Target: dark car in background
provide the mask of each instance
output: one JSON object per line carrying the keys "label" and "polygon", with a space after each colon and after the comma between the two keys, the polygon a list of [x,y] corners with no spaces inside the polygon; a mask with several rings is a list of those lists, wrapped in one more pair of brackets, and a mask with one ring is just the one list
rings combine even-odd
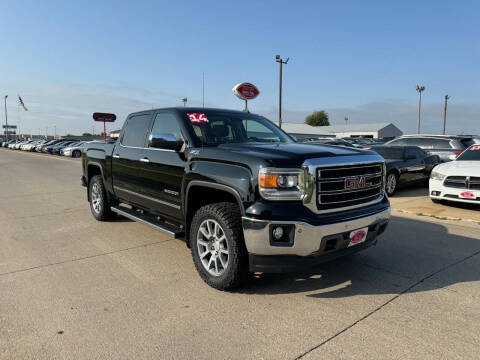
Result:
{"label": "dark car in background", "polygon": [[60,151],[64,148],[70,145],[78,142],[78,140],[66,140],[68,141],[61,142],[56,145],[52,147],[51,154],[58,155],[60,155]]}
{"label": "dark car in background", "polygon": [[65,144],[65,146],[67,145],[68,141],[64,140],[61,140],[61,141],[53,143],[47,146],[42,148],[42,152],[52,154],[54,149],[58,146],[61,146]]}
{"label": "dark car in background", "polygon": [[457,156],[461,154],[466,148],[475,143],[473,137],[469,136],[468,137],[462,136],[440,135],[405,135],[390,141],[385,144],[387,146],[417,146],[432,155],[438,155],[441,162],[445,162],[455,160]]}
{"label": "dark car in background", "polygon": [[369,146],[374,144],[374,140],[370,138],[358,137],[351,137],[349,138],[342,138],[343,140],[348,142],[351,144],[355,147],[362,148],[366,146]]}
{"label": "dark car in background", "polygon": [[440,163],[439,155],[430,155],[420,148],[415,146],[384,146],[380,145],[371,147],[368,149],[375,151],[385,159],[386,169],[386,192],[388,196],[392,196],[396,191],[400,187],[413,184],[419,184],[427,186],[431,171],[434,167]]}
{"label": "dark car in background", "polygon": [[355,147],[351,143],[342,139],[338,138],[318,138],[314,140],[303,141],[309,144],[328,145],[344,146],[349,147]]}

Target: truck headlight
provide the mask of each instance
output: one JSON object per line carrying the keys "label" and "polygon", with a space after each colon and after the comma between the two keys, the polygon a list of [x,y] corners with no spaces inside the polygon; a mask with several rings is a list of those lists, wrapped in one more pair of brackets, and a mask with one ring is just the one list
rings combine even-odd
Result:
{"label": "truck headlight", "polygon": [[303,169],[290,169],[268,168],[261,168],[259,172],[259,192],[262,197],[267,200],[302,200],[305,193],[303,177]]}
{"label": "truck headlight", "polygon": [[443,181],[445,178],[447,176],[437,171],[433,170],[431,173],[431,179],[436,180]]}

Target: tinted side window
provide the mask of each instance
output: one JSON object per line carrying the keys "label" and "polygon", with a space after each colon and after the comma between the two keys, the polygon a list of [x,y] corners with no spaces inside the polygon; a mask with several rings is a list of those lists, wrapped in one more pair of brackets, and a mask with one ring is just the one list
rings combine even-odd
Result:
{"label": "tinted side window", "polygon": [[393,145],[397,146],[398,144],[398,146],[403,145],[407,145],[406,139],[404,138],[400,138],[402,139],[398,139],[392,140],[389,144],[389,145]]}
{"label": "tinted side window", "polygon": [[433,148],[440,149],[451,149],[452,147],[450,144],[450,140],[448,139],[431,139]]}
{"label": "tinted side window", "polygon": [[151,114],[145,114],[143,115],[138,115],[130,117],[127,121],[122,138],[121,144],[125,146],[138,147],[145,147],[145,143],[149,127],[150,126]]}
{"label": "tinted side window", "polygon": [[180,127],[177,120],[173,114],[169,113],[158,113],[155,118],[154,124],[151,133],[158,134],[169,134],[173,136],[177,141],[182,139]]}
{"label": "tinted side window", "polygon": [[414,151],[417,156],[417,157],[422,159],[427,156],[428,156],[426,152],[421,149],[417,148],[415,148]]}

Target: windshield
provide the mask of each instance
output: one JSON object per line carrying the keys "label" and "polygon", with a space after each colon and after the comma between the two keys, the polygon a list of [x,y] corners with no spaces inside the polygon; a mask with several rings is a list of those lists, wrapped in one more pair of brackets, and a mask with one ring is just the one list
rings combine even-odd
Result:
{"label": "windshield", "polygon": [[373,147],[370,149],[376,152],[384,158],[387,159],[403,159],[403,152],[404,152],[403,148],[383,147]]}
{"label": "windshield", "polygon": [[469,148],[462,153],[456,160],[457,161],[479,161],[480,159],[480,145],[474,145]]}
{"label": "windshield", "polygon": [[265,118],[256,115],[224,112],[210,112],[206,111],[205,113],[187,113],[188,119],[192,125],[195,137],[202,146],[215,146],[220,144],[233,143],[290,143],[294,142],[290,137]]}

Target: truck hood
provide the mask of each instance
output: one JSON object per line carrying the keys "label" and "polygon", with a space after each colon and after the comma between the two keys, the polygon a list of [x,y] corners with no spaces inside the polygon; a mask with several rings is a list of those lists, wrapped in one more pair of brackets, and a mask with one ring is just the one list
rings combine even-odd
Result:
{"label": "truck hood", "polygon": [[480,161],[450,161],[452,162],[443,163],[435,167],[434,170],[446,175],[469,176],[480,176]]}
{"label": "truck hood", "polygon": [[[216,147],[211,147],[199,149],[199,157],[211,158],[233,162],[248,163],[249,159],[256,159],[269,166],[276,167],[299,167],[306,159],[342,156],[351,156],[367,154],[377,154],[373,152],[355,148],[351,148],[327,145],[292,143],[277,143],[273,144],[263,143],[249,143],[247,144],[222,144]],[[233,153],[238,156],[232,156]]]}

